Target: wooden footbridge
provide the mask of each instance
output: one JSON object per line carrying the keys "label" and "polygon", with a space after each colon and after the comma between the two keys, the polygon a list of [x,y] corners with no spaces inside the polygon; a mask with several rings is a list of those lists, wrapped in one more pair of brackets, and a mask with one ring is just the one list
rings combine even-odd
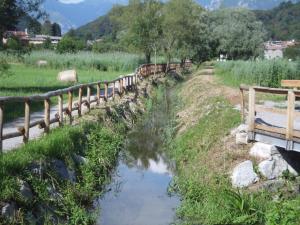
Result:
{"label": "wooden footbridge", "polygon": [[[171,70],[175,70],[184,66],[190,67],[191,63],[183,64],[172,63],[170,64],[145,64],[137,68],[134,74],[123,76],[111,81],[99,81],[85,84],[81,84],[67,88],[53,91],[44,94],[38,95],[19,97],[12,96],[0,97],[0,154],[3,149],[3,142],[6,140],[18,137],[22,137],[24,143],[28,142],[30,135],[30,130],[37,127],[44,130],[45,134],[49,132],[51,124],[57,124],[61,126],[65,123],[67,118],[70,124],[72,124],[74,115],[82,116],[84,106],[89,112],[93,105],[99,105],[100,101],[105,102],[110,100],[114,100],[116,94],[122,97],[125,91],[129,90],[133,90],[137,87],[139,80],[156,73],[162,73]],[[4,109],[6,103],[24,104],[24,118],[22,118],[22,126],[15,127],[13,132],[4,133]],[[31,102],[44,102],[44,115],[39,120],[31,121]],[[54,108],[58,110],[51,119],[51,100],[55,97],[57,97],[58,105]],[[77,100],[74,101],[75,93],[77,94]],[[68,97],[67,98],[64,105],[64,97]]]}
{"label": "wooden footbridge", "polygon": [[[248,126],[248,136],[250,141],[258,141],[280,147],[288,151],[295,151],[300,152],[300,106],[297,102],[297,97],[300,97],[300,90],[294,89],[273,88],[259,87],[255,86],[251,87],[240,85],[241,103],[241,112],[242,120],[247,122]],[[262,95],[284,96],[283,101],[266,105],[258,104],[258,98]],[[297,85],[300,81],[282,81],[282,86],[287,87],[297,87]],[[248,100],[248,109],[245,103],[246,99]],[[248,111],[248,115],[246,119],[246,111]],[[248,93],[248,98],[246,98],[246,92]]]}

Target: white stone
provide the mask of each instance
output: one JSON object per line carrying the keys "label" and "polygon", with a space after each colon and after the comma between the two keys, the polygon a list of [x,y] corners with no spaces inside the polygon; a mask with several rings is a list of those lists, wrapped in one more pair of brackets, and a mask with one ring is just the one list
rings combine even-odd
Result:
{"label": "white stone", "polygon": [[239,188],[247,187],[252,184],[253,184],[260,180],[259,179],[258,175],[255,172],[253,168],[253,163],[249,160],[242,163],[241,163],[237,166],[234,169],[231,177],[233,186]]}
{"label": "white stone", "polygon": [[242,124],[232,130],[231,133],[231,135],[236,135],[238,133],[247,133],[248,131],[248,125],[244,124]]}
{"label": "white stone", "polygon": [[250,150],[250,156],[255,157],[261,159],[268,159],[275,154],[279,154],[279,153],[278,149],[274,146],[273,145],[265,144],[260,142],[256,142]]}
{"label": "white stone", "polygon": [[26,181],[22,181],[21,179],[20,183],[21,187],[20,185],[20,192],[23,197],[28,200],[31,200],[33,197],[33,195],[30,187]]}
{"label": "white stone", "polygon": [[248,134],[246,133],[237,133],[236,136],[236,144],[239,145],[244,145],[248,144]]}
{"label": "white stone", "polygon": [[66,70],[68,71],[63,71],[59,73],[57,78],[59,81],[66,82],[77,82],[78,80],[77,74],[76,70]]}
{"label": "white stone", "polygon": [[3,206],[1,212],[1,214],[3,217],[10,218],[12,219],[14,216],[16,212],[16,205],[13,201],[13,203],[8,203]]}

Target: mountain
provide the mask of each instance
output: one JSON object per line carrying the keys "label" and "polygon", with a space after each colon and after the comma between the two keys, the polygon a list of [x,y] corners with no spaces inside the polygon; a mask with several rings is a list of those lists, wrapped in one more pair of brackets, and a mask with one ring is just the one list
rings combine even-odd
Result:
{"label": "mountain", "polygon": [[278,40],[291,40],[293,39],[300,40],[300,2],[295,4],[289,3],[282,3],[277,7],[273,9],[265,11],[261,10],[255,11],[257,18],[262,21],[268,33],[269,39]]}
{"label": "mountain", "polygon": [[[64,33],[72,28],[77,28],[92,21],[93,21],[99,17],[104,15],[111,9],[114,4],[127,4],[129,0],[46,0],[43,6],[48,13],[52,22],[56,22],[60,24],[62,29]],[[270,9],[277,6],[282,2],[286,2],[288,0],[195,0],[204,7],[211,10],[220,8],[221,7],[246,7],[252,9]],[[293,2],[299,2],[299,0],[293,0]]]}

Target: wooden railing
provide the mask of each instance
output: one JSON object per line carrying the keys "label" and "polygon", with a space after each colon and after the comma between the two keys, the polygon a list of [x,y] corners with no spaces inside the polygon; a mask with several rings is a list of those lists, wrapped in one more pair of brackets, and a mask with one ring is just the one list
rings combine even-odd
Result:
{"label": "wooden railing", "polygon": [[[134,74],[124,76],[111,81],[99,81],[85,84],[81,84],[63,89],[48,92],[44,94],[21,97],[12,96],[0,97],[0,153],[3,148],[3,141],[12,138],[23,136],[23,141],[24,143],[28,142],[30,134],[30,128],[37,126],[41,129],[44,129],[45,134],[49,132],[51,124],[58,123],[61,127],[64,122],[64,113],[69,119],[71,125],[73,121],[73,111],[77,111],[79,118],[82,114],[82,106],[85,105],[88,111],[90,111],[92,103],[100,104],[100,99],[103,99],[106,103],[111,97],[113,100],[116,94],[120,96],[128,89],[135,88],[138,84],[138,80],[144,77],[146,77],[155,73],[162,73],[171,70],[175,70],[183,66],[190,66],[190,64],[186,65],[173,63],[169,64],[145,64],[137,68]],[[3,133],[4,117],[4,109],[6,103],[24,103],[24,126],[20,127],[16,127],[16,131],[9,133]],[[44,118],[37,121],[31,122],[31,102],[44,102]],[[51,101],[49,100],[54,97],[57,97],[58,107],[58,112],[56,113],[54,118],[50,118]],[[64,108],[64,96],[67,95],[67,106]],[[78,93],[77,102],[74,102],[74,93]],[[96,92],[93,96],[92,89],[96,87]],[[118,84],[118,88],[116,88],[116,84]],[[112,91],[108,91],[110,87]],[[84,99],[84,93],[86,94]],[[100,88],[104,87],[104,89]]]}
{"label": "wooden railing", "polygon": [[[245,107],[246,109],[245,100],[245,92],[249,92],[248,107],[248,118],[247,122],[249,127],[248,128],[249,136],[250,140],[254,140],[254,134],[263,132],[272,136],[287,140],[288,142],[292,142],[296,139],[300,139],[300,131],[295,130],[294,123],[296,115],[300,116],[299,112],[295,112],[295,106],[296,96],[300,96],[300,91],[289,89],[274,88],[258,87],[249,87],[241,85],[240,87],[241,101],[241,116],[243,121],[245,121]],[[263,93],[279,95],[287,96],[287,109],[275,108],[267,108],[262,106],[256,105],[256,97],[257,93]],[[280,127],[262,124],[256,122],[256,112],[268,112],[286,115],[287,121],[285,127]]]}

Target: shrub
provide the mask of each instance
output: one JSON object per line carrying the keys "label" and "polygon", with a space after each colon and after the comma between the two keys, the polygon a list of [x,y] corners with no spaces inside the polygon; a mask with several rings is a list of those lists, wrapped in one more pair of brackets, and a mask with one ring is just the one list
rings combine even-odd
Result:
{"label": "shrub", "polygon": [[75,53],[84,48],[84,44],[80,41],[74,38],[69,36],[64,36],[61,41],[58,43],[56,51],[61,54],[66,53]]}

